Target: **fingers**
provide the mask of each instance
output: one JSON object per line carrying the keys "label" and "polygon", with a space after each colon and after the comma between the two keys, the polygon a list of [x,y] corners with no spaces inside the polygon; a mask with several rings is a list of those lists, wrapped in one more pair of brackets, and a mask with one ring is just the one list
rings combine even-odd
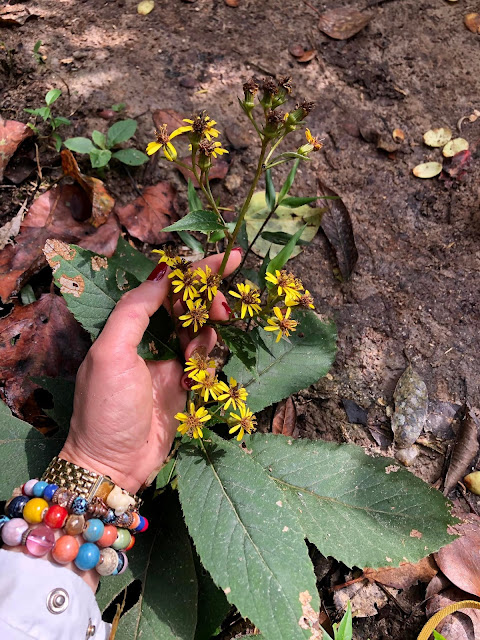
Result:
{"label": "fingers", "polygon": [[163,303],[167,295],[170,283],[167,277],[167,268],[164,262],[159,264],[152,274],[157,280],[147,280],[135,289],[128,292],[121,298],[112,312],[97,342],[101,342],[103,348],[118,346],[136,349],[142,338],[151,317]]}

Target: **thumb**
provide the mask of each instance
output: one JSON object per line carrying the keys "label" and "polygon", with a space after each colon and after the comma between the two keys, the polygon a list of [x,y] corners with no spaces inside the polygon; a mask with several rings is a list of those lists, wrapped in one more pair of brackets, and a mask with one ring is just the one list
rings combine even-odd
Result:
{"label": "thumb", "polygon": [[150,317],[154,314],[163,303],[168,293],[170,283],[166,277],[168,268],[165,263],[159,263],[147,280],[136,288],[123,295],[110,315],[98,340],[105,349],[124,347],[136,349],[142,338],[148,326]]}

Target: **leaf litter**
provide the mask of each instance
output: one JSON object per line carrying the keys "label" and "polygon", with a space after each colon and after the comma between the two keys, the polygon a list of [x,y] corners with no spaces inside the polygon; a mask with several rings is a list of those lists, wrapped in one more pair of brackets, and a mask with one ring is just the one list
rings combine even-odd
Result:
{"label": "leaf litter", "polygon": [[24,140],[33,135],[33,131],[23,123],[12,120],[5,120],[0,117],[0,183],[3,181],[4,173],[9,162],[19,146]]}
{"label": "leaf litter", "polygon": [[472,410],[469,406],[466,411],[465,416],[461,423],[454,448],[451,457],[444,485],[444,494],[446,495],[456,486],[458,482],[464,475],[478,452],[479,447],[478,442],[477,422]]}
{"label": "leaf litter", "polygon": [[320,15],[318,26],[320,30],[332,38],[339,40],[345,40],[351,38],[363,29],[373,18],[373,13],[362,12],[354,8],[345,7],[329,10]]}
{"label": "leaf litter", "polygon": [[299,436],[299,431],[296,422],[297,414],[295,404],[293,398],[290,396],[289,398],[279,403],[272,421],[272,433],[279,435],[291,436],[295,438]]}

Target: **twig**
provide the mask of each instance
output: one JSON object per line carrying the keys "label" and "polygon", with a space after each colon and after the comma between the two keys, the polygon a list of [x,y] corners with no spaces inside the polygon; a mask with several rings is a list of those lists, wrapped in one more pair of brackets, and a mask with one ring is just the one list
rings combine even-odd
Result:
{"label": "twig", "polygon": [[316,15],[321,15],[321,12],[309,2],[307,1],[309,0],[302,0],[306,6],[307,6],[315,12],[318,14]]}
{"label": "twig", "polygon": [[458,486],[460,487],[462,494],[463,497],[469,506],[471,510],[475,515],[480,516],[480,514],[477,509],[476,505],[473,503],[468,495],[465,487],[462,482],[458,482]]}
{"label": "twig", "polygon": [[43,181],[42,169],[40,164],[39,151],[37,143],[35,143],[35,148],[36,152],[35,153],[37,168],[38,176],[41,182],[42,179]]}
{"label": "twig", "polygon": [[381,583],[376,580],[375,579],[375,584],[384,592],[388,599],[390,599],[399,611],[405,615],[410,615],[412,611],[406,611],[398,601],[389,590],[384,587]]}

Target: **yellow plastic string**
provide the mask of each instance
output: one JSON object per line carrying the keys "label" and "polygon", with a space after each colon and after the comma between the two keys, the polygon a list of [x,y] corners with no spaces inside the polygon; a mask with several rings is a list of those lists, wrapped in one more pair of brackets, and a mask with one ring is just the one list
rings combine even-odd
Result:
{"label": "yellow plastic string", "polygon": [[449,615],[461,609],[467,608],[480,609],[480,602],[473,600],[463,600],[447,606],[442,609],[429,619],[418,636],[417,640],[428,640],[435,629],[442,620]]}

